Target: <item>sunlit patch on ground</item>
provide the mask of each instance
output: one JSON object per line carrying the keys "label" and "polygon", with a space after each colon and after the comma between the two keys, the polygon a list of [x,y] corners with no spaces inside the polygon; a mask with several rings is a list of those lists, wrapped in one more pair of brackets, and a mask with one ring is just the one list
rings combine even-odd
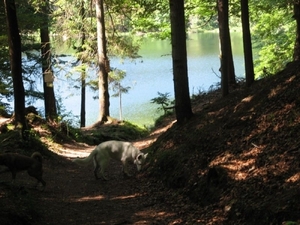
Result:
{"label": "sunlit patch on ground", "polygon": [[135,198],[141,196],[143,196],[139,193],[134,193],[136,194],[125,196],[118,196],[110,199],[113,200],[122,200]]}
{"label": "sunlit patch on ground", "polygon": [[222,167],[227,169],[228,171],[228,175],[231,176],[231,179],[236,180],[243,180],[247,178],[256,168],[256,164],[257,156],[262,152],[263,148],[264,147],[254,147],[248,151],[244,151],[244,152],[238,155],[235,155],[229,152],[225,152],[225,153],[220,155],[213,160],[210,165],[211,167],[214,166],[222,166]]}
{"label": "sunlit patch on ground", "polygon": [[[135,216],[141,219],[138,222],[134,223],[135,225],[144,224],[152,224],[154,223],[149,223],[149,221],[157,221],[159,225],[160,224],[178,224],[176,223],[170,223],[172,222],[167,223],[164,221],[168,221],[175,216],[176,216],[176,213],[172,213],[163,211],[157,211],[153,210],[149,209],[151,210],[145,210],[135,213],[134,217]],[[159,223],[160,222],[162,223]]]}
{"label": "sunlit patch on ground", "polygon": [[287,179],[286,182],[291,182],[292,183],[299,182],[300,180],[300,172],[297,173]]}
{"label": "sunlit patch on ground", "polygon": [[81,202],[96,201],[100,201],[106,198],[102,195],[97,195],[99,196],[86,196],[78,198],[73,200],[73,202]]}

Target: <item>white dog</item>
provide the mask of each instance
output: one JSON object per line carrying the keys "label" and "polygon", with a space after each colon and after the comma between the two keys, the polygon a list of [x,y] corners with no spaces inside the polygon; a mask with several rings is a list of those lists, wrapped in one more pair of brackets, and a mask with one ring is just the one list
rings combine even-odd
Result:
{"label": "white dog", "polygon": [[72,161],[80,165],[84,165],[84,166],[88,165],[93,161],[95,166],[94,170],[94,174],[97,180],[98,176],[97,174],[100,166],[101,171],[100,172],[103,179],[106,180],[108,179],[104,175],[105,170],[111,158],[122,162],[124,175],[130,176],[130,174],[128,173],[126,165],[128,161],[132,161],[137,166],[137,170],[140,171],[148,154],[149,153],[145,154],[141,152],[130,143],[129,142],[117,141],[113,140],[111,141],[107,141],[100,144],[91,152],[89,156],[83,159],[76,158]]}

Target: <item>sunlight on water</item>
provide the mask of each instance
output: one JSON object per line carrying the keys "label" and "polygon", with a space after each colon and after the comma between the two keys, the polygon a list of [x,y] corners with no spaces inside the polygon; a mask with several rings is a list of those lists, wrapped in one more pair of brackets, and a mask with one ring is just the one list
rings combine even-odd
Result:
{"label": "sunlight on water", "polygon": [[[110,58],[111,67],[117,68],[126,72],[126,77],[121,83],[123,87],[130,87],[129,92],[122,95],[122,119],[129,121],[140,126],[149,126],[153,125],[155,120],[162,112],[157,111],[158,105],[150,104],[150,100],[158,96],[157,92],[164,93],[169,93],[173,99],[174,91],[172,69],[171,47],[169,40],[154,40],[148,39],[142,44],[139,54],[143,57],[133,60],[129,59],[121,60],[117,58]],[[220,81],[220,74],[219,69],[220,65],[219,54],[219,38],[217,33],[190,34],[187,41],[189,83],[190,95],[209,90],[212,85],[217,85]],[[60,96],[65,107],[65,112],[71,112],[79,118],[80,110],[80,91],[73,88],[73,85],[64,77],[71,69],[71,65],[65,64],[64,70],[57,74],[54,84],[56,91],[56,97]],[[234,56],[236,75],[242,77],[244,73],[244,67],[242,43],[242,38],[240,33],[232,33],[232,43]],[[87,126],[92,124],[97,121],[99,108],[98,100],[93,98],[99,94],[88,89],[86,102],[86,118]],[[119,99],[115,97],[110,97],[110,112],[112,117],[119,118]],[[96,71],[89,71],[89,75],[96,76]],[[70,57],[63,57],[67,62],[73,59]],[[74,73],[73,77],[80,76]]]}
{"label": "sunlight on water", "polygon": [[[143,57],[134,61],[126,60],[122,63],[117,59],[111,59],[111,66],[126,71],[127,76],[122,83],[123,86],[130,86],[131,88],[128,94],[123,95],[123,110],[124,118],[139,125],[151,125],[155,119],[159,116],[156,110],[157,106],[149,103],[151,99],[158,96],[157,92],[168,93],[173,97],[174,93],[171,51],[170,40],[165,40],[161,41],[148,39],[143,44],[139,53]],[[212,85],[217,85],[220,81],[220,75],[219,68],[220,64],[219,55],[219,38],[217,33],[202,33],[200,34],[192,34],[187,41],[188,63],[188,68],[190,95],[197,94],[204,91],[208,91]],[[244,76],[244,67],[241,34],[235,33],[232,35],[233,49],[236,73],[238,77]],[[111,112],[112,116],[117,117],[115,113],[115,99],[111,99]]]}

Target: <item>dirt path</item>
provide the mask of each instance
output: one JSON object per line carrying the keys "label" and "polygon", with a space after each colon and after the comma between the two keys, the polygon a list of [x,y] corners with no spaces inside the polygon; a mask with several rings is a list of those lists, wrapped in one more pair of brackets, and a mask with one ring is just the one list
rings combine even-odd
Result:
{"label": "dirt path", "polygon": [[[110,181],[96,180],[93,174],[93,165],[86,167],[81,167],[71,162],[71,159],[75,157],[85,157],[93,150],[95,146],[82,145],[76,143],[72,144],[65,144],[59,152],[59,160],[46,159],[44,163],[44,178],[47,182],[47,186],[44,192],[32,192],[39,200],[36,206],[42,217],[32,224],[46,224],[50,225],[65,224],[71,225],[80,224],[137,224],[166,224],[166,217],[172,217],[176,214],[165,211],[164,204],[158,205],[157,200],[153,193],[159,189],[158,185],[147,180],[140,174],[136,173],[136,168],[132,165],[131,172],[135,175],[130,178],[124,178],[121,171],[121,163],[112,161],[110,162],[107,175]],[[167,127],[157,131],[146,139],[140,140],[133,143],[138,149],[143,149],[153,142]],[[28,178],[27,174],[23,175]]]}
{"label": "dirt path", "polygon": [[[146,179],[142,173],[137,173],[136,169],[133,164],[129,170],[135,176],[128,178],[124,178],[121,171],[122,167],[120,163],[111,161],[106,174],[110,181],[96,180],[93,174],[93,165],[85,167],[78,166],[71,161],[72,158],[81,157],[86,157],[96,147],[74,142],[60,145],[60,147],[54,146],[48,148],[54,148],[58,156],[52,157],[44,157],[44,179],[47,183],[46,189],[42,191],[31,188],[35,183],[35,179],[29,177],[26,172],[22,172],[18,173],[15,183],[11,185],[11,173],[1,175],[0,187],[0,204],[9,211],[0,214],[1,224],[29,224],[36,225],[45,224],[49,225],[66,224],[70,225],[105,224],[134,224],[138,225],[155,224],[177,224],[176,215],[160,193],[162,188],[160,184]],[[138,149],[143,150],[156,140],[159,135],[170,127],[173,122],[171,122],[151,134],[147,138],[133,142]],[[8,190],[12,191],[13,197],[9,194]]]}
{"label": "dirt path", "polygon": [[[31,188],[36,181],[25,172],[18,173],[17,178],[14,184],[10,184],[11,176],[9,173],[1,175],[0,194],[0,204],[10,211],[0,212],[1,225],[12,224],[16,225],[21,224],[27,224],[36,225],[45,224],[49,225],[66,224],[70,225],[105,224],[137,224],[165,224],[166,216],[174,215],[165,211],[164,207],[157,204],[156,198],[153,194],[153,190],[157,191],[156,184],[147,180],[140,174],[134,173],[135,176],[130,178],[123,178],[120,164],[112,161],[109,167],[110,171],[107,174],[109,181],[95,180],[93,173],[93,166],[81,167],[73,163],[65,157],[61,157],[56,160],[50,159],[44,159],[44,179],[47,183],[46,189],[42,191]],[[7,219],[7,222],[1,218]]]}
{"label": "dirt path", "polygon": [[[95,180],[92,166],[88,167],[80,167],[67,160],[63,160],[56,163],[52,162],[46,163],[45,170],[45,180],[47,180],[47,189],[43,192],[36,192],[41,201],[39,206],[42,211],[44,224],[137,224],[151,224],[152,218],[156,212],[150,208],[144,206],[147,198],[147,193],[144,193],[144,180],[137,176],[126,180],[122,176],[120,164],[112,162],[110,165],[110,170],[108,174],[110,181]],[[36,224],[40,224],[39,220]]]}

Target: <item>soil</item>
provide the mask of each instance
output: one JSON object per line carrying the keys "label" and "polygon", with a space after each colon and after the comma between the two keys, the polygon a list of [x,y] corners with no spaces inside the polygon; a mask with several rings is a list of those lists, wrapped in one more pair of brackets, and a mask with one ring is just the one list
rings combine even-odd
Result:
{"label": "soil", "polygon": [[[126,224],[143,225],[166,224],[170,225],[177,224],[282,224],[291,225],[300,224],[300,143],[299,139],[300,127],[300,100],[299,96],[300,80],[300,63],[290,63],[285,70],[273,77],[257,81],[251,88],[243,87],[233,90],[229,96],[221,98],[218,91],[193,99],[193,111],[196,115],[183,125],[176,124],[173,116],[168,117],[151,135],[146,138],[136,140],[132,143],[141,150],[149,152],[149,161],[142,172],[137,173],[133,165],[131,169],[133,176],[128,179],[122,176],[120,163],[111,161],[107,173],[108,181],[96,180],[93,174],[93,166],[81,167],[71,162],[72,158],[86,156],[96,147],[73,141],[58,143],[47,143],[49,148],[55,150],[56,154],[45,154],[44,159],[44,178],[47,183],[45,190],[31,188],[36,181],[24,172],[18,174],[14,184],[10,184],[11,174],[1,174],[0,185],[0,214],[1,224],[29,224],[33,225],[44,224],[81,224],[112,224],[117,225]],[[1,143],[1,148],[5,147],[5,138]]]}
{"label": "soil", "polygon": [[[91,146],[86,144],[69,141],[66,143],[51,145],[55,150],[55,155],[44,156],[43,165],[44,174],[43,178],[47,183],[46,187],[44,191],[40,183],[36,189],[34,186],[37,181],[33,178],[28,176],[27,172],[19,172],[16,179],[12,185],[11,180],[11,174],[7,173],[1,174],[0,189],[0,200],[2,207],[5,206],[0,215],[1,221],[1,225],[7,224],[30,224],[34,225],[43,224],[51,225],[64,224],[154,224],[162,224],[165,218],[174,214],[164,210],[163,202],[159,208],[155,202],[155,197],[151,196],[152,188],[157,190],[162,189],[159,187],[155,188],[156,184],[147,178],[143,177],[143,173],[138,173],[134,165],[129,165],[133,177],[123,177],[121,162],[111,161],[106,174],[109,180],[105,181],[101,179],[96,180],[93,173],[93,165],[85,167],[81,167],[73,163],[72,159],[78,157],[86,157],[97,146]],[[149,136],[143,139],[132,142],[137,148],[142,149],[146,148],[157,139],[158,136],[172,125],[174,118],[172,117],[165,121],[164,125],[157,129]],[[1,118],[2,124],[8,120]],[[84,129],[86,133],[92,131],[89,129]]]}

